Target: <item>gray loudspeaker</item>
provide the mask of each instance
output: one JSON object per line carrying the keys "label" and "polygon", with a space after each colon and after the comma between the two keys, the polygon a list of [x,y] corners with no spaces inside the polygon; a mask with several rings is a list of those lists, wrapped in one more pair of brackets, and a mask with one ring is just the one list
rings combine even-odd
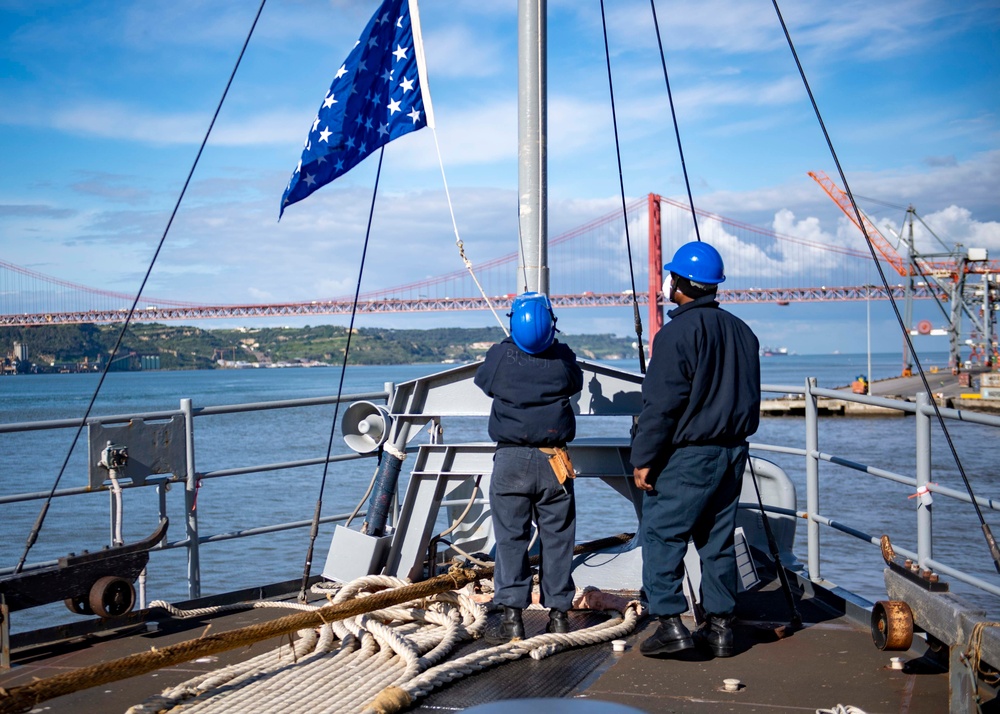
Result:
{"label": "gray loudspeaker", "polygon": [[353,450],[361,454],[373,452],[387,440],[392,421],[386,408],[366,401],[353,403],[344,414],[341,425],[344,441]]}

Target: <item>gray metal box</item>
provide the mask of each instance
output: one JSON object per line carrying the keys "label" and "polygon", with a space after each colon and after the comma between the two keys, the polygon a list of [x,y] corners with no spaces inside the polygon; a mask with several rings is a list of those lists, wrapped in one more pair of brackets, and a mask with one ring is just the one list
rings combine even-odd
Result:
{"label": "gray metal box", "polygon": [[103,449],[110,443],[127,448],[128,458],[124,467],[117,475],[122,482],[140,486],[145,484],[147,477],[155,475],[172,475],[174,480],[182,480],[186,477],[187,465],[184,416],[176,415],[165,421],[146,421],[140,418],[132,418],[128,424],[112,424],[88,423],[89,461],[89,489],[95,491],[102,489],[109,478],[109,471],[99,465]]}
{"label": "gray metal box", "polygon": [[337,525],[333,536],[322,576],[327,579],[345,583],[367,575],[381,573],[392,538],[390,534],[377,538]]}

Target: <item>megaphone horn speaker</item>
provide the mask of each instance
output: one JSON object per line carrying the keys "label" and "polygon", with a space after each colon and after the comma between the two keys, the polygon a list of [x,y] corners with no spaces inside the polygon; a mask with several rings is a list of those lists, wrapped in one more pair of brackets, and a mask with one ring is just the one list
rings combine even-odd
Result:
{"label": "megaphone horn speaker", "polygon": [[341,425],[344,440],[348,447],[360,454],[370,453],[376,450],[387,440],[392,421],[387,408],[365,401],[353,403],[345,412]]}

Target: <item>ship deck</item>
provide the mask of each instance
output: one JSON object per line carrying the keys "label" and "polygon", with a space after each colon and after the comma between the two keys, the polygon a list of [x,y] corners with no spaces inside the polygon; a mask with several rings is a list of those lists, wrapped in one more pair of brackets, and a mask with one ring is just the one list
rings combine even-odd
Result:
{"label": "ship deck", "polygon": [[[932,652],[917,648],[904,652],[879,651],[872,642],[861,607],[804,584],[793,585],[804,625],[793,632],[781,626],[789,621],[786,602],[778,581],[770,577],[758,591],[739,596],[735,657],[715,660],[696,654],[670,659],[646,658],[639,653],[637,645],[655,629],[655,622],[645,618],[627,640],[626,652],[616,653],[609,643],[559,653],[537,662],[528,658],[504,664],[453,683],[416,702],[408,711],[426,714],[461,710],[491,701],[545,697],[582,698],[619,703],[644,712],[811,712],[840,704],[857,706],[868,714],[879,712],[936,713],[949,710],[948,674]],[[26,644],[23,637],[12,641],[13,668],[0,674],[0,687],[9,688],[64,672],[197,637],[207,630],[218,633],[275,618],[274,611],[259,609],[179,621],[155,612],[132,614],[132,624],[116,632],[51,630],[47,643]],[[281,643],[277,639],[242,649],[62,696],[39,705],[47,712],[121,712],[166,688],[213,669],[257,655]],[[490,633],[499,631],[499,615],[491,615],[486,638],[465,644],[455,655],[492,644]],[[527,610],[525,620],[529,636],[542,632],[546,621],[545,611]],[[585,627],[604,615],[589,611],[572,611],[571,625]],[[734,678],[742,682],[736,692],[725,691],[723,681]],[[892,669],[890,658],[896,654],[905,660],[904,669]],[[995,701],[985,704],[983,711],[994,711]]]}

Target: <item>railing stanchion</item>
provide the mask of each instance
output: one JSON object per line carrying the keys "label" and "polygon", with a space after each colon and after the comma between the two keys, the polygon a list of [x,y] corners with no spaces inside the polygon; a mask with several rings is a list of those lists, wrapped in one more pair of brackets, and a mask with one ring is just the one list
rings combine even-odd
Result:
{"label": "railing stanchion", "polygon": [[806,449],[806,480],[808,521],[807,526],[808,561],[809,576],[812,581],[817,582],[821,580],[820,557],[819,523],[814,519],[819,512],[819,459],[818,436],[818,399],[811,391],[816,385],[816,378],[807,378],[804,397],[805,405]]}
{"label": "railing stanchion", "polygon": [[[916,479],[917,493],[922,494],[930,481],[931,475],[931,416],[925,409],[929,406],[929,395],[923,392],[916,394],[916,404],[917,408],[915,416],[916,434]],[[920,566],[926,568],[926,560],[933,558],[932,541],[932,499],[930,493],[926,491],[926,496],[921,495],[917,496],[917,553]]]}
{"label": "railing stanchion", "polygon": [[[158,514],[160,521],[167,517],[167,492],[170,486],[169,482],[165,480],[156,482],[156,488],[158,503]],[[162,542],[156,546],[161,550],[165,541],[160,541]]]}
{"label": "railing stanchion", "polygon": [[198,524],[196,505],[198,482],[195,464],[194,445],[192,400],[188,397],[180,400],[180,406],[185,418],[185,441],[186,463],[185,500],[186,528],[188,559],[188,594],[190,599],[201,597],[200,578],[200,566]]}

